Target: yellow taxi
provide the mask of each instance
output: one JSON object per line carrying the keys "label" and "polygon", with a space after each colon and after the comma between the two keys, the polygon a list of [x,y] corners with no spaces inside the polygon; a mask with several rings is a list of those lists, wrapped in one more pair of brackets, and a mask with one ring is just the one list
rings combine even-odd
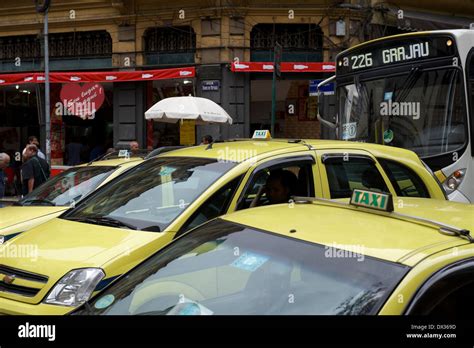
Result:
{"label": "yellow taxi", "polygon": [[[445,194],[438,182],[413,152],[397,148],[388,148],[380,145],[317,140],[264,140],[255,139],[210,144],[171,151],[145,161],[94,192],[64,214],[13,238],[0,246],[0,308],[0,314],[65,314],[78,307],[113,281],[161,248],[179,235],[211,219],[226,213],[251,207],[275,203],[275,189],[269,184],[278,174],[289,183],[284,192],[288,198],[290,194],[324,198],[348,199],[355,188],[361,188],[389,192],[396,198],[418,197],[422,198],[445,199]],[[33,246],[29,253],[12,253],[25,246]]]}
{"label": "yellow taxi", "polygon": [[142,157],[123,157],[93,162],[72,167],[52,178],[17,202],[12,206],[5,207],[0,209],[0,239],[4,242],[22,233],[59,215],[76,204],[91,192],[119,175],[128,169],[142,162]]}
{"label": "yellow taxi", "polygon": [[472,295],[474,291],[474,240],[470,233],[474,228],[474,205],[439,201],[434,204],[429,200],[419,201],[417,205],[436,218],[440,210],[461,219],[453,226],[431,219],[399,213],[394,206],[393,197],[389,194],[355,189],[350,203],[313,198],[295,197],[293,203],[258,208],[229,214],[202,225],[183,235],[115,282],[75,313],[82,315],[376,315],[436,315],[446,320],[463,314],[470,315],[473,309]]}

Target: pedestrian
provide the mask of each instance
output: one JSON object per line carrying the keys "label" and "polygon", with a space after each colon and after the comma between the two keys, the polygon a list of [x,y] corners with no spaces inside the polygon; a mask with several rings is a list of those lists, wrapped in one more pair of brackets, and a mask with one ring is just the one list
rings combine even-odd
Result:
{"label": "pedestrian", "polygon": [[38,156],[38,149],[35,144],[31,144],[26,147],[25,156],[25,162],[22,167],[21,172],[22,179],[23,195],[25,195],[31,192],[43,183],[49,179],[50,173],[50,169],[48,163],[43,159]]}
{"label": "pedestrian", "polygon": [[213,139],[211,135],[206,135],[202,137],[202,140],[201,145],[211,144],[213,141]]}
{"label": "pedestrian", "polygon": [[96,140],[96,145],[91,149],[89,160],[92,161],[96,160],[103,156],[106,152],[105,145],[105,141],[103,140]]}
{"label": "pedestrian", "polygon": [[139,144],[138,142],[134,140],[135,141],[131,141],[129,145],[130,146],[130,150],[132,154],[137,154],[139,150]]}
{"label": "pedestrian", "polygon": [[[38,157],[43,159],[44,161],[46,158],[46,157],[44,153],[40,150],[40,144],[37,137],[35,136],[30,136],[29,138],[28,136],[28,141],[27,146],[31,144],[37,145],[36,146],[38,150]],[[22,153],[23,158],[25,156],[26,146]]]}
{"label": "pedestrian", "polygon": [[74,136],[71,141],[66,147],[66,149],[67,165],[72,166],[73,166],[77,165],[81,163],[81,152],[83,148],[83,145],[79,142],[79,138],[75,136]]}
{"label": "pedestrian", "polygon": [[2,152],[1,154],[0,152],[0,199],[4,197],[5,193],[5,189],[7,176],[6,175],[4,171],[4,169],[8,167],[9,166],[10,158],[8,154]]}

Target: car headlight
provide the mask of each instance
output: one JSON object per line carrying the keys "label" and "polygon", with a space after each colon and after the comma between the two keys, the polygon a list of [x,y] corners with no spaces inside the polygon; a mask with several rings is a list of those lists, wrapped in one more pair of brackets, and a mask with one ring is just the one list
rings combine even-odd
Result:
{"label": "car headlight", "polygon": [[5,236],[1,235],[0,236],[0,245],[4,243],[5,241]]}
{"label": "car headlight", "polygon": [[466,171],[466,169],[460,169],[455,171],[449,176],[446,179],[443,183],[443,186],[447,193],[448,194],[452,193],[454,191],[458,188],[462,181],[465,175]]}
{"label": "car headlight", "polygon": [[63,277],[59,281],[50,292],[45,301],[45,303],[66,306],[79,306],[86,302],[90,297],[97,285],[105,275],[104,270],[97,268],[87,268],[83,269],[72,270]]}

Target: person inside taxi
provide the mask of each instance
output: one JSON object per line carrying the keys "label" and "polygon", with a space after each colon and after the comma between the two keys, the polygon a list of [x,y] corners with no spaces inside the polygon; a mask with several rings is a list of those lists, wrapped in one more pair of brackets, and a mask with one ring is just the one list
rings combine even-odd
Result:
{"label": "person inside taxi", "polygon": [[[256,196],[250,205],[250,207],[255,207],[261,205],[268,205],[286,203],[290,200],[291,196],[295,194],[298,180],[296,176],[292,171],[279,169],[271,172],[266,181],[265,186],[261,187]],[[261,196],[266,192],[267,202],[261,203]]]}

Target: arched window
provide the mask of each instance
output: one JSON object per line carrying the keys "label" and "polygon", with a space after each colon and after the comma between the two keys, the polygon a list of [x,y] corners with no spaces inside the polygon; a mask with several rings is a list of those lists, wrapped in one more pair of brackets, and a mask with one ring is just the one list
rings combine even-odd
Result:
{"label": "arched window", "polygon": [[323,37],[323,33],[320,27],[314,24],[256,24],[251,31],[251,61],[273,61],[273,51],[276,41],[283,46],[283,50],[282,61],[322,61],[323,53],[322,47]]}
{"label": "arched window", "polygon": [[40,52],[40,46],[36,36],[34,35],[29,35],[27,36],[5,37],[0,37],[0,60],[10,59],[14,59],[17,57],[24,57],[26,58],[39,56]]}
{"label": "arched window", "polygon": [[51,58],[74,57],[97,57],[112,56],[112,40],[108,32],[104,30],[104,31],[69,32],[67,33],[55,33],[49,35],[49,50]]}
{"label": "arched window", "polygon": [[[92,66],[99,68],[111,67],[112,63],[112,40],[108,32],[104,30],[102,31],[68,32],[66,33],[50,33],[48,37],[49,41],[49,54],[51,62],[51,69],[65,69],[90,68]],[[42,69],[43,53],[43,37],[40,35],[24,35],[20,36],[0,37],[0,71],[19,71],[38,70]]]}
{"label": "arched window", "polygon": [[188,26],[179,26],[177,27],[160,27],[150,28],[144,33],[146,63],[149,65],[187,64],[194,63],[194,57],[196,49],[196,36],[192,27]]}

